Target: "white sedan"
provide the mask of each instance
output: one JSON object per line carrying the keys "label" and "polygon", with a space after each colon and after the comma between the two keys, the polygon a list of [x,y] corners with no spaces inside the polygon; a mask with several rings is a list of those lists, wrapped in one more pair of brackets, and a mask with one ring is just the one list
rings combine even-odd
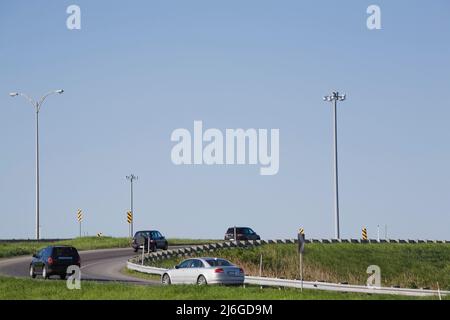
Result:
{"label": "white sedan", "polygon": [[218,258],[200,257],[202,258],[191,258],[183,261],[172,269],[167,270],[162,276],[162,284],[166,285],[173,284],[196,284],[200,285],[213,284],[232,284],[234,285],[243,284],[245,276],[243,269],[224,259]]}

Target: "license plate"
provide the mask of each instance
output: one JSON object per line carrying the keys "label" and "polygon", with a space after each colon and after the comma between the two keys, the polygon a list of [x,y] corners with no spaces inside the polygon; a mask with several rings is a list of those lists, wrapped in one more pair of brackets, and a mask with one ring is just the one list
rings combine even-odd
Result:
{"label": "license plate", "polygon": [[229,270],[228,275],[232,276],[236,276],[236,272],[232,271],[230,271]]}

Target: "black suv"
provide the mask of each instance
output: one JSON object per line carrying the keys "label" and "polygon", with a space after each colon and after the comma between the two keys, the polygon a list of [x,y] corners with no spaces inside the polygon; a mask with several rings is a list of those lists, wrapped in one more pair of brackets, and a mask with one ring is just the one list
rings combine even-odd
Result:
{"label": "black suv", "polygon": [[148,247],[150,244],[150,250],[155,251],[158,249],[168,250],[168,242],[165,238],[159,231],[155,230],[148,230],[146,231],[140,231],[136,232],[132,240],[132,244],[131,245],[136,253],[142,245],[144,245],[144,249],[148,251]]}
{"label": "black suv", "polygon": [[53,275],[59,275],[60,279],[65,279],[67,274],[67,268],[72,265],[80,266],[81,261],[77,249],[71,246],[48,246],[37,253],[33,255],[29,270],[31,278],[35,278],[37,274],[41,274],[44,279],[46,279]]}
{"label": "black suv", "polygon": [[[226,240],[260,240],[260,236],[251,229],[252,228],[246,227],[229,227],[227,231],[224,238]],[[236,234],[236,239],[235,236],[235,232]]]}

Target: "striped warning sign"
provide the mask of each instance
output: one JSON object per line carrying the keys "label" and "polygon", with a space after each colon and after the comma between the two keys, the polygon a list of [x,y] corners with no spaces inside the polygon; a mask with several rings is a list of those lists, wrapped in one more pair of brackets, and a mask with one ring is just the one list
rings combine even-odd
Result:
{"label": "striped warning sign", "polygon": [[83,213],[81,209],[78,209],[77,212],[77,218],[78,222],[81,222],[83,219]]}
{"label": "striped warning sign", "polygon": [[363,229],[362,227],[362,240],[368,240],[367,229],[365,226]]}
{"label": "striped warning sign", "polygon": [[300,228],[299,230],[299,234],[303,235],[304,236],[305,235],[304,230],[304,228]]}
{"label": "striped warning sign", "polygon": [[97,237],[102,237],[103,236],[102,232],[98,232],[100,233],[97,233]]}
{"label": "striped warning sign", "polygon": [[133,215],[131,211],[128,211],[127,214],[127,221],[130,225],[132,223],[133,219]]}

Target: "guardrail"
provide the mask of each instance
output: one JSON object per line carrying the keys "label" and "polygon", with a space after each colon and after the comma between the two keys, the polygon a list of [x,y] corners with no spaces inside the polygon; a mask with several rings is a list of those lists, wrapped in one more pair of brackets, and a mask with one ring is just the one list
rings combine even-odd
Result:
{"label": "guardrail", "polygon": [[[449,295],[450,291],[444,291],[421,289],[398,288],[380,287],[371,287],[359,285],[339,284],[314,281],[304,281],[296,280],[251,276],[245,276],[244,284],[277,287],[301,288],[317,290],[322,290],[344,292],[380,294],[400,295],[411,296],[428,296]],[[162,275],[169,269],[141,265],[128,261],[127,264],[127,269],[149,274]]]}
{"label": "guardrail", "polygon": [[[182,248],[166,250],[167,251],[160,251],[148,253],[144,255],[144,262],[149,262],[176,257],[190,256],[192,253],[209,252],[213,252],[220,249],[241,248],[247,248],[267,244],[294,244],[298,243],[298,239],[277,239],[273,240],[262,240],[240,241],[227,241],[201,245],[194,245]],[[371,239],[367,240],[355,239],[306,239],[305,243],[320,243],[324,244],[339,243],[379,244],[384,243],[414,244],[431,243],[450,244],[450,241],[446,240],[415,240],[411,239],[407,240],[401,239],[392,239],[382,240]],[[133,262],[142,262],[142,256],[137,256],[129,260]]]}

